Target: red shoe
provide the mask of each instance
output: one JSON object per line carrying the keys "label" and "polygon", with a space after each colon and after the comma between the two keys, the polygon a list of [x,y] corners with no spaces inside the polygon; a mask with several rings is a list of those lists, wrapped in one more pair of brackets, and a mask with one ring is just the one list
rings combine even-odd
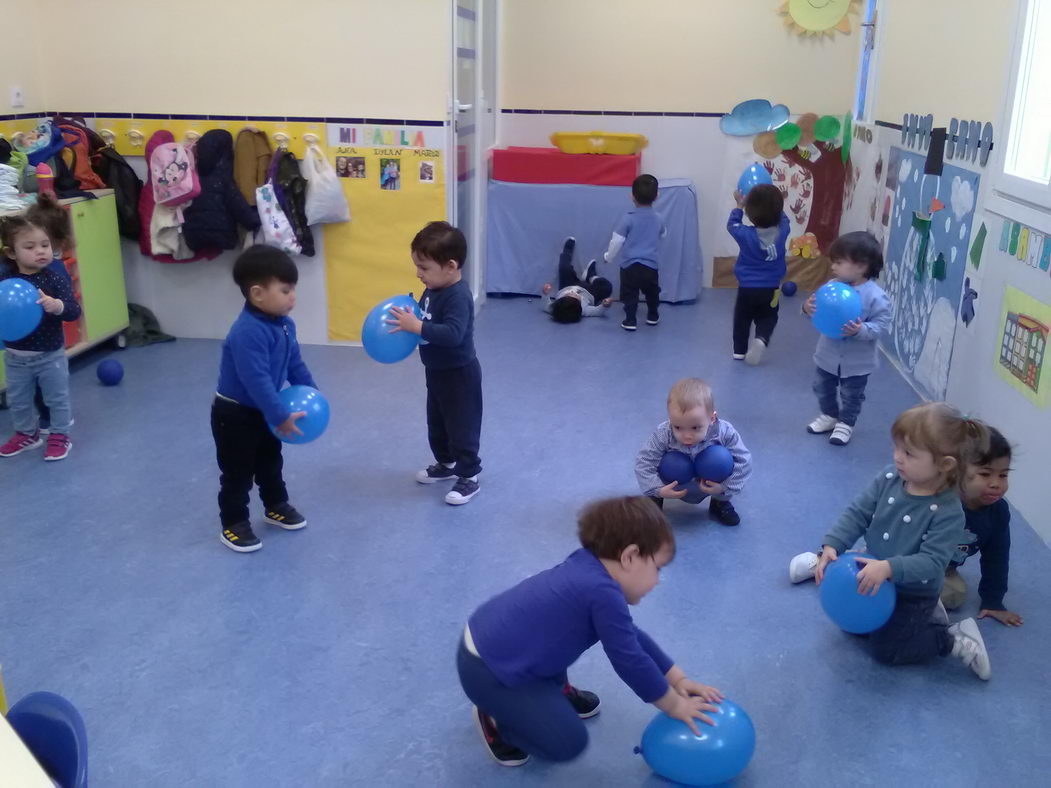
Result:
{"label": "red shoe", "polygon": [[56,461],[61,460],[67,457],[70,451],[72,445],[70,439],[66,435],[59,433],[50,433],[47,438],[47,444],[44,456],[44,461]]}
{"label": "red shoe", "polygon": [[24,451],[40,447],[43,443],[38,432],[31,434],[20,432],[16,432],[0,449],[0,457],[12,457]]}

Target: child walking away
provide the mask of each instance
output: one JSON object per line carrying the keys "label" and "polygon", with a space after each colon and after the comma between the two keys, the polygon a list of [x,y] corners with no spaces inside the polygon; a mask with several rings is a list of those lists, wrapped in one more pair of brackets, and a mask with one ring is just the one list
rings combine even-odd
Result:
{"label": "child walking away", "polygon": [[654,176],[646,174],[637,177],[632,184],[632,197],[636,207],[624,215],[615,228],[604,261],[611,262],[620,257],[620,297],[626,314],[621,327],[632,332],[637,329],[636,315],[640,292],[645,296],[647,307],[647,324],[653,326],[659,324],[659,282],[658,278],[659,242],[666,233],[666,228],[652,206],[658,196],[658,181]]}
{"label": "child walking away", "polygon": [[[709,513],[711,517],[724,525],[737,526],[741,520],[730,499],[738,494],[751,474],[751,454],[732,424],[717,417],[712,390],[705,381],[695,378],[679,380],[672,388],[667,399],[668,420],[660,424],[636,457],[635,470],[641,490],[662,509],[665,497],[678,499],[697,505],[710,495]],[[660,478],[658,468],[665,453],[675,451],[688,455],[691,460],[712,445],[720,445],[729,450],[733,458],[732,474],[721,483],[698,478],[681,487],[674,482],[666,484]]]}
{"label": "child walking away", "polygon": [[569,685],[566,671],[586,650],[599,641],[619,677],[643,700],[699,732],[696,720],[713,724],[703,712],[716,710],[711,704],[723,698],[718,689],[693,682],[651,638],[634,625],[628,606],[638,604],[658,583],[661,570],[674,558],[675,542],[671,528],[661,512],[643,497],[623,497],[592,502],[578,518],[580,547],[562,563],[529,578],[483,604],[469,618],[458,647],[457,664],[462,688],[474,705],[475,720],[491,757],[504,766],[521,766],[533,755],[550,761],[568,761],[582,753],[589,738],[582,720],[598,713],[601,702],[596,695]]}
{"label": "child walking away", "polygon": [[[73,420],[70,399],[69,374],[62,323],[76,321],[82,310],[75,298],[68,273],[56,273],[55,251],[69,241],[68,218],[63,209],[47,195],[41,195],[39,205],[27,215],[0,218],[0,238],[8,264],[0,273],[0,279],[21,278],[37,289],[44,316],[35,330],[21,340],[5,341],[4,361],[7,383],[7,391],[15,434],[0,447],[0,457],[11,457],[43,445],[38,414],[34,404],[34,396],[39,388],[50,422],[44,461],[58,461],[67,457],[72,447],[69,435]],[[52,245],[52,234],[58,243]]]}
{"label": "child walking away", "polygon": [[[991,676],[990,661],[977,623],[972,617],[949,626],[947,614],[938,599],[946,569],[964,535],[964,516],[957,485],[964,458],[976,449],[984,453],[989,445],[988,430],[982,423],[967,419],[945,402],[915,406],[899,415],[892,427],[894,465],[886,467],[850,506],[823,540],[822,554],[804,553],[793,558],[789,568],[791,581],[798,582],[814,577],[820,585],[826,565],[834,560],[855,560],[866,565],[858,574],[858,593],[874,594],[883,582],[893,582],[896,587],[896,605],[889,621],[869,636],[875,660],[887,665],[917,664],[937,657],[956,656],[983,680]],[[873,559],[844,555],[862,536]]]}
{"label": "child walking away", "polygon": [[968,557],[980,553],[981,578],[978,588],[980,603],[979,618],[991,617],[1008,626],[1021,626],[1023,621],[1020,615],[1005,608],[1003,599],[1008,587],[1010,543],[1010,509],[1004,497],[1007,491],[1012,452],[1011,445],[997,429],[990,427],[988,448],[974,447],[966,458],[961,493],[965,517],[964,536],[946,572],[940,599],[947,609],[953,610],[961,606],[966,598],[967,586],[958,569]]}
{"label": "child walking away", "polygon": [[222,544],[237,552],[254,552],[263,546],[251,527],[248,503],[254,479],[264,506],[264,521],[286,530],[301,530],[308,522],[290,503],[282,474],[283,463],[281,443],[271,431],[271,426],[284,435],[301,434],[295,423],[304,412],[288,412],[278,395],[285,382],[317,388],[315,382],[302,359],[293,322],[288,316],[295,304],[295,288],[299,271],[288,254],[272,246],[256,245],[243,252],[233,264],[233,278],[247,301],[223,343],[219,380],[211,412],[211,423],[220,473],[219,502]]}
{"label": "child walking away", "polygon": [[[754,365],[758,364],[769,344],[778,319],[780,286],[786,271],[786,243],[790,227],[789,220],[783,211],[783,197],[779,189],[768,184],[754,186],[745,197],[739,192],[733,193],[737,206],[730,214],[726,228],[741,249],[733,269],[739,285],[734,309],[733,328],[733,358]],[[755,336],[749,347],[749,336],[754,322]],[[754,226],[742,224],[745,214]]]}
{"label": "child walking away", "polygon": [[612,286],[609,280],[596,275],[595,261],[591,260],[584,272],[583,278],[579,278],[572,262],[576,239],[571,236],[565,240],[558,267],[558,292],[552,296],[553,286],[547,282],[543,288],[545,311],[549,313],[555,322],[564,323],[572,323],[579,322],[583,316],[601,316],[611,303]]}
{"label": "child walking away", "polygon": [[422,322],[411,310],[392,308],[392,330],[407,331],[421,335],[420,357],[424,365],[427,390],[427,418],[429,443],[436,462],[416,474],[417,483],[426,484],[455,479],[453,487],[444,498],[451,505],[465,505],[479,492],[478,475],[481,470],[479,454],[482,411],[481,372],[473,342],[474,304],[470,289],[461,277],[467,254],[466,239],[460,230],[443,221],[435,221],[425,226],[412,240],[411,253],[418,277],[426,288],[421,298]]}
{"label": "child walking away", "polygon": [[[830,444],[842,446],[849,442],[864,399],[869,375],[878,368],[877,340],[889,324],[892,316],[890,299],[874,280],[884,267],[880,243],[869,232],[859,231],[840,236],[829,248],[833,278],[856,288],[861,301],[861,314],[859,319],[843,326],[843,339],[833,339],[821,334],[814,357],[817,369],[813,387],[822,413],[807,426],[807,431],[813,434],[831,433]],[[815,298],[813,294],[803,305],[803,312],[811,317],[815,310]]]}

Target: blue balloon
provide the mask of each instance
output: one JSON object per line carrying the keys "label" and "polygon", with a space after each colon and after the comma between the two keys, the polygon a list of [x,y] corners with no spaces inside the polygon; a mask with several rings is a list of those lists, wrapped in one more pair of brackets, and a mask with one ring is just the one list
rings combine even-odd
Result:
{"label": "blue balloon", "polygon": [[700,452],[693,461],[696,478],[718,483],[725,481],[732,473],[734,465],[733,457],[730,451],[720,444],[713,444]]}
{"label": "blue balloon", "polygon": [[0,282],[0,341],[16,341],[29,335],[37,328],[43,316],[43,309],[37,302],[40,297],[36,287],[24,279],[13,277]]}
{"label": "blue balloon", "polygon": [[717,706],[718,712],[705,712],[716,724],[710,725],[697,720],[701,735],[696,737],[683,722],[660,713],[650,722],[644,732],[639,750],[653,771],[669,780],[691,786],[706,786],[717,785],[733,779],[747,767],[755,749],[755,729],[747,713],[732,701],[724,699]]}
{"label": "blue balloon", "polygon": [[894,610],[896,599],[896,589],[893,583],[888,581],[883,582],[875,596],[859,594],[857,575],[864,565],[854,560],[859,557],[870,558],[874,556],[862,553],[846,553],[826,566],[823,579],[819,588],[821,604],[826,614],[844,631],[856,634],[863,634],[875,631],[886,624]]}
{"label": "blue balloon", "polygon": [[281,434],[272,426],[273,433],[283,442],[293,444],[305,444],[317,439],[325,430],[329,423],[330,411],[327,399],[316,389],[303,385],[294,385],[279,391],[279,398],[290,413],[303,411],[307,414],[296,421],[295,426],[304,434],[300,435],[294,433],[289,436]]}
{"label": "blue balloon", "polygon": [[120,383],[124,375],[124,370],[120,362],[112,359],[105,359],[97,365],[96,372],[97,376],[101,383],[107,386],[113,386]]}
{"label": "blue balloon", "polygon": [[782,283],[781,290],[784,295],[790,297],[795,295],[797,291],[797,284],[793,281],[789,280]]}
{"label": "blue balloon", "polygon": [[812,318],[813,325],[823,334],[833,339],[844,339],[843,326],[847,323],[859,319],[861,314],[861,305],[860,298],[855,288],[845,283],[837,281],[830,281],[821,287],[815,294],[816,310]]}
{"label": "blue balloon", "polygon": [[757,163],[753,163],[743,171],[738,182],[738,191],[743,195],[747,195],[750,190],[754,187],[761,184],[772,184],[772,179],[768,171],[761,165]]}
{"label": "blue balloon", "polygon": [[665,484],[675,482],[681,485],[690,482],[694,477],[694,464],[690,457],[684,453],[677,451],[668,451],[663,455],[658,466],[658,475]]}
{"label": "blue balloon", "polygon": [[411,355],[420,342],[420,335],[402,331],[391,333],[392,326],[385,321],[390,318],[390,308],[395,307],[412,309],[418,318],[422,315],[419,306],[411,295],[399,295],[381,302],[368,313],[362,327],[362,341],[365,349],[369,356],[378,362],[388,364],[399,362]]}

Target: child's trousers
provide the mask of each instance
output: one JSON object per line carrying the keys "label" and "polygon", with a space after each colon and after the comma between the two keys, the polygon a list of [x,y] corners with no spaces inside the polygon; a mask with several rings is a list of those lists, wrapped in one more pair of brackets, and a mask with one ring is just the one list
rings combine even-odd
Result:
{"label": "child's trousers", "polygon": [[481,369],[476,358],[464,366],[451,369],[425,369],[427,393],[427,419],[429,444],[436,461],[448,465],[456,464],[452,471],[461,478],[472,478],[481,471],[479,453],[482,410]]}
{"label": "child's trousers", "polygon": [[924,662],[935,657],[945,657],[952,651],[953,639],[944,625],[931,619],[938,600],[938,596],[918,596],[898,591],[894,611],[886,625],[872,633],[869,638],[874,658],[879,662],[891,665],[900,665]]}

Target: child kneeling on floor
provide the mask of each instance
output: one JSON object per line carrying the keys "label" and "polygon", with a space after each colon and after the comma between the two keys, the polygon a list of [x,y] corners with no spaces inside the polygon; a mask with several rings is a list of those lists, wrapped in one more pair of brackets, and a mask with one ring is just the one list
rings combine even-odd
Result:
{"label": "child kneeling on floor", "polygon": [[660,572],[675,556],[675,538],[662,512],[644,497],[621,497],[592,502],[578,518],[580,547],[559,565],[536,574],[480,606],[469,618],[458,648],[457,663],[461,686],[474,705],[474,717],[490,755],[503,766],[520,766],[532,755],[555,761],[569,761],[585,749],[589,737],[581,720],[599,713],[599,697],[569,685],[566,670],[590,647],[600,641],[617,674],[642,699],[698,732],[695,719],[712,724],[702,712],[716,710],[710,703],[723,699],[718,689],[693,682],[653,640],[633,624],[628,605],[635,605],[658,584]]}

